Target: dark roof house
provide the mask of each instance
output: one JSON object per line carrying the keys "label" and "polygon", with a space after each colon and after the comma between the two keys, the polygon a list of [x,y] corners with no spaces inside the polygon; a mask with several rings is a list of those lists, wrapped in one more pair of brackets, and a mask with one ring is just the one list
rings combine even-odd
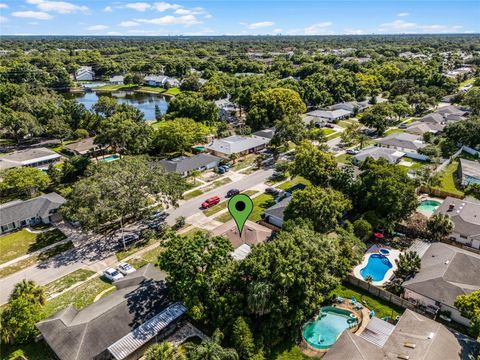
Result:
{"label": "dark roof house", "polygon": [[280,228],[283,226],[284,218],[284,212],[285,210],[292,198],[291,196],[290,196],[283,199],[276,204],[266,209],[264,213],[265,215],[265,220],[271,224],[276,226]]}
{"label": "dark roof house", "polygon": [[117,290],[79,311],[71,305],[45,320],[39,322],[37,326],[46,342],[60,360],[89,360],[103,358],[112,358],[118,360],[130,358],[144,349],[146,345],[167,328],[176,323],[187,310],[180,302],[172,304],[165,294],[165,274],[155,268],[151,263],[134,272],[114,283]]}
{"label": "dark roof house", "polygon": [[461,158],[460,157],[459,162],[458,175],[462,186],[467,186],[471,184],[480,184],[480,161],[474,161]]}
{"label": "dark roof house", "polygon": [[183,175],[187,175],[190,171],[197,170],[205,170],[213,168],[219,165],[219,164],[222,159],[219,157],[208,154],[201,153],[190,157],[183,156],[167,160],[168,159],[164,159],[160,161],[160,162],[167,172],[174,172]]}

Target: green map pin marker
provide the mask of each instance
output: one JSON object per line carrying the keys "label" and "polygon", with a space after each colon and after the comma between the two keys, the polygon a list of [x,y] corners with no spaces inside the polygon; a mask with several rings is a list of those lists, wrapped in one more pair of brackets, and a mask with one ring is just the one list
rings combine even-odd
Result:
{"label": "green map pin marker", "polygon": [[228,203],[228,208],[229,212],[235,221],[238,229],[241,236],[244,225],[253,210],[253,203],[251,199],[248,195],[242,194],[237,194],[230,199]]}

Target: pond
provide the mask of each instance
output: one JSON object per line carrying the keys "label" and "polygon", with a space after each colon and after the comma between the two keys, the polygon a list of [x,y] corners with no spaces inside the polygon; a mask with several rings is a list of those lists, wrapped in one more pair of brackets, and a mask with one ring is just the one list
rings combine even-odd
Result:
{"label": "pond", "polygon": [[155,106],[158,105],[162,113],[165,114],[168,107],[169,98],[158,94],[137,93],[132,91],[119,91],[106,94],[98,94],[94,92],[89,92],[72,94],[68,94],[66,97],[76,99],[77,102],[82,104],[89,110],[96,104],[100,96],[107,96],[115,98],[119,104],[126,103],[135,107],[144,113],[144,116],[147,121],[155,121]]}

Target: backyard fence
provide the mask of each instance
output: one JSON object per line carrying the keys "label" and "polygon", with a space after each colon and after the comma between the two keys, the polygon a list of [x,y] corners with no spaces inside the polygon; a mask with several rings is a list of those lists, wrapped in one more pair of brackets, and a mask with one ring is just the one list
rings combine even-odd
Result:
{"label": "backyard fence", "polygon": [[421,185],[418,190],[421,193],[426,193],[433,196],[441,198],[452,197],[462,199],[464,199],[464,195],[449,192],[441,189],[435,188],[430,188],[424,185]]}
{"label": "backyard fence", "polygon": [[350,274],[348,274],[346,280],[347,282],[364,290],[371,294],[384,300],[390,302],[395,305],[415,311],[415,305],[409,301],[375,286]]}

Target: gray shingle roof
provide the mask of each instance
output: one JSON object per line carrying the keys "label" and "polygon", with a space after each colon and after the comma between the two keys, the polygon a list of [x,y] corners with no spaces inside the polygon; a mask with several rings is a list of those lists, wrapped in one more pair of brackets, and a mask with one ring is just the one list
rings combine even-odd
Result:
{"label": "gray shingle roof", "polygon": [[377,160],[382,157],[392,164],[397,162],[399,158],[403,157],[406,153],[393,149],[384,148],[380,147],[373,146],[361,150],[359,153],[354,156],[358,161],[363,161],[369,157],[371,157],[375,160]]}
{"label": "gray shingle roof", "polygon": [[60,360],[91,360],[100,354],[117,341],[165,309],[170,303],[165,294],[165,288],[164,284],[165,274],[155,268],[153,264],[149,264],[115,283],[117,290],[80,311],[71,306],[38,323],[37,326],[46,341]]}
{"label": "gray shingle roof", "polygon": [[437,110],[437,114],[438,113],[442,115],[448,115],[446,114],[453,115],[462,116],[466,114],[467,112],[463,110],[462,110],[457,107],[453,105],[447,105],[449,106],[442,107]]}
{"label": "gray shingle roof", "polygon": [[421,122],[417,121],[410,124],[405,131],[412,134],[422,135],[425,133],[429,132],[436,133],[440,131],[442,131],[445,126],[441,124],[439,124],[435,122]]}
{"label": "gray shingle roof", "polygon": [[403,287],[446,305],[454,308],[454,301],[458,295],[468,294],[480,288],[480,255],[445,244],[441,243],[433,243],[428,249],[422,258],[421,270],[411,279],[403,283]]}
{"label": "gray shingle roof", "polygon": [[212,144],[208,145],[206,149],[228,155],[238,153],[264,145],[268,143],[268,139],[261,137],[247,137],[235,135],[229,137],[221,139],[215,139]]}
{"label": "gray shingle roof", "polygon": [[440,213],[448,215],[454,224],[454,230],[455,232],[465,236],[473,236],[480,235],[480,202],[463,200],[451,197],[447,197],[437,209],[435,213]]}
{"label": "gray shingle roof", "polygon": [[93,137],[89,137],[73,143],[65,145],[65,148],[78,153],[80,154],[84,154],[88,152],[88,151],[97,147],[101,147],[99,145],[95,145],[94,142],[95,138]]}
{"label": "gray shingle roof", "polygon": [[417,150],[426,146],[419,136],[403,132],[395,132],[383,138],[376,140],[377,143],[385,145],[399,147],[413,150]]}
{"label": "gray shingle roof", "polygon": [[311,116],[323,118],[328,119],[336,119],[341,118],[345,116],[349,116],[353,114],[353,112],[342,109],[338,109],[340,110],[334,110],[330,111],[326,110],[316,110],[309,112],[305,115],[310,116]]}
{"label": "gray shingle roof", "polygon": [[208,165],[214,162],[219,163],[222,158],[208,154],[199,154],[189,157],[180,157],[168,160],[166,159],[161,160],[160,162],[168,172],[175,172],[180,174],[200,168]]}
{"label": "gray shingle roof", "polygon": [[261,130],[253,133],[252,135],[269,139],[269,140],[272,139],[275,133],[275,128],[269,128],[267,129]]}
{"label": "gray shingle roof", "polygon": [[292,198],[291,196],[290,196],[283,199],[279,202],[276,204],[265,210],[265,215],[268,216],[273,216],[275,217],[283,220],[285,208],[287,207]]}
{"label": "gray shingle roof", "polygon": [[480,162],[478,161],[473,161],[465,159],[460,158],[460,164],[462,172],[463,175],[475,178],[480,179]]}
{"label": "gray shingle roof", "polygon": [[35,217],[47,217],[51,210],[56,210],[66,201],[63,197],[56,193],[52,192],[35,198],[23,201],[24,200],[16,200],[0,205],[0,211],[1,215],[0,220],[0,225],[5,225],[13,222],[17,222]]}
{"label": "gray shingle roof", "polygon": [[57,159],[61,157],[60,155],[53,151],[49,149],[44,147],[35,148],[17,151],[11,154],[0,156],[0,170],[5,169],[22,166],[26,166],[32,164],[42,161]]}
{"label": "gray shingle roof", "polygon": [[438,113],[432,113],[425,116],[420,119],[421,122],[425,122],[441,124],[445,122],[444,116]]}

